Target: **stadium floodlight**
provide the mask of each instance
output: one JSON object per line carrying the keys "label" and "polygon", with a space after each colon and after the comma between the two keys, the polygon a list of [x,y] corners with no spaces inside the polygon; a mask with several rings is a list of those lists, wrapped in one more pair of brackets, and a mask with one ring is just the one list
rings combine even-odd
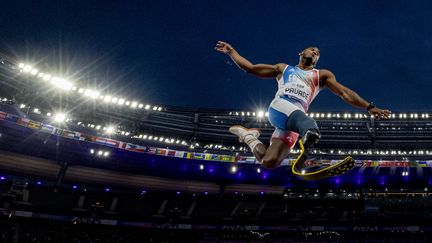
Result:
{"label": "stadium floodlight", "polygon": [[160,137],[159,140],[160,141],[162,142],[164,139],[164,137]]}
{"label": "stadium floodlight", "polygon": [[18,67],[22,69],[23,67],[24,69],[25,64],[23,63],[19,63]]}
{"label": "stadium floodlight", "polygon": [[41,72],[37,75],[38,77],[39,78],[43,78],[45,74]]}
{"label": "stadium floodlight", "polygon": [[22,109],[26,107],[26,105],[25,104],[21,104],[20,107]]}
{"label": "stadium floodlight", "polygon": [[261,173],[261,169],[259,168],[257,168],[257,173]]}
{"label": "stadium floodlight", "polygon": [[201,169],[199,170],[204,170],[204,165],[202,163],[199,168]]}
{"label": "stadium floodlight", "polygon": [[106,130],[107,135],[108,134],[112,134],[113,133],[115,129],[114,126],[108,126]]}
{"label": "stadium floodlight", "polygon": [[116,103],[118,100],[118,98],[117,97],[113,97],[111,100],[112,103]]}
{"label": "stadium floodlight", "polygon": [[180,140],[176,140],[176,144],[179,144],[180,142]]}
{"label": "stadium floodlight", "polygon": [[48,118],[49,117],[52,115],[49,111],[47,114]]}
{"label": "stadium floodlight", "polygon": [[101,125],[97,125],[96,128],[96,130],[99,130],[101,127]]}
{"label": "stadium floodlight", "polygon": [[43,78],[44,81],[50,81],[52,77],[50,74],[45,74]]}
{"label": "stadium floodlight", "polygon": [[138,105],[139,104],[135,101],[134,100],[131,104],[132,109],[133,108],[136,108]]}
{"label": "stadium floodlight", "polygon": [[129,103],[131,102],[127,101],[125,103],[126,106],[129,106],[131,104]]}
{"label": "stadium floodlight", "polygon": [[33,111],[34,113],[39,114],[41,113],[38,108],[35,108]]}
{"label": "stadium floodlight", "polygon": [[94,149],[91,149],[90,152],[92,154],[94,154]]}
{"label": "stadium floodlight", "polygon": [[121,105],[123,105],[125,102],[125,100],[121,98],[118,100],[118,104]]}
{"label": "stadium floodlight", "polygon": [[148,135],[143,135],[143,139],[147,139]]}
{"label": "stadium floodlight", "polygon": [[159,108],[156,106],[154,106],[153,109],[155,111]]}
{"label": "stadium floodlight", "polygon": [[145,106],[145,110],[149,110],[151,106],[148,104]]}
{"label": "stadium floodlight", "polygon": [[103,154],[103,151],[99,150],[97,154],[100,156]]}
{"label": "stadium floodlight", "polygon": [[100,93],[101,92],[94,90],[89,89],[85,90],[85,91],[84,95],[89,97],[93,99],[97,99],[99,97]]}
{"label": "stadium floodlight", "polygon": [[109,152],[107,151],[106,150],[103,154],[104,157],[108,157],[109,156]]}
{"label": "stadium floodlight", "polygon": [[111,101],[112,97],[108,95],[106,96],[105,96],[103,101],[108,103],[109,102]]}
{"label": "stadium floodlight", "polygon": [[23,70],[24,73],[28,73],[33,69],[32,66],[28,65],[24,65]]}
{"label": "stadium floodlight", "polygon": [[155,141],[159,139],[158,137],[154,137],[153,141],[154,139]]}
{"label": "stadium floodlight", "polygon": [[158,107],[158,109],[156,110],[161,111],[162,109],[162,107]]}
{"label": "stadium floodlight", "polygon": [[73,84],[65,79],[57,77],[53,77],[50,82],[54,86],[64,90],[71,90],[71,89],[73,86]]}
{"label": "stadium floodlight", "polygon": [[246,114],[243,112],[241,112],[241,115],[244,116]]}
{"label": "stadium floodlight", "polygon": [[139,108],[141,108],[139,109],[143,108],[144,105],[143,104],[139,104],[138,107]]}
{"label": "stadium floodlight", "polygon": [[248,116],[250,116],[250,113],[248,112],[245,114]]}
{"label": "stadium floodlight", "polygon": [[55,113],[54,120],[54,121],[60,123],[65,121],[66,119],[66,115],[63,113],[57,113],[56,115]]}
{"label": "stadium floodlight", "polygon": [[265,116],[264,115],[265,113],[261,110],[259,110],[257,113],[257,117],[261,118]]}
{"label": "stadium floodlight", "polygon": [[31,69],[30,74],[35,76],[36,75],[37,75],[39,70],[37,69]]}

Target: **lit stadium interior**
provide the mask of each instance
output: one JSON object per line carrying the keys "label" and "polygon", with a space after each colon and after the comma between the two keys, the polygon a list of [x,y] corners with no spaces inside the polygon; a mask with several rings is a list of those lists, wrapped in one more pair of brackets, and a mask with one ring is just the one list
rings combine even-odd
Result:
{"label": "lit stadium interior", "polygon": [[432,1],[287,1],[277,0],[261,1],[229,0],[215,1],[133,0],[125,1],[101,0],[19,1],[0,1],[0,243],[260,243],[375,243],[432,243],[432,104],[431,99]]}
{"label": "lit stadium interior", "polygon": [[[1,209],[4,216],[24,221],[22,227],[30,230],[32,222],[43,221],[55,230],[56,223],[79,225],[70,232],[85,230],[93,232],[112,230],[113,225],[123,225],[136,237],[163,237],[168,229],[178,229],[175,235],[191,241],[206,237],[230,240],[282,238],[321,240],[342,235],[348,239],[358,239],[366,231],[369,237],[381,239],[379,232],[397,232],[405,237],[407,233],[428,231],[427,224],[423,224],[430,216],[430,202],[432,154],[431,142],[432,120],[429,113],[394,113],[390,120],[377,120],[363,113],[311,112],[307,115],[316,119],[322,131],[322,141],[311,151],[321,162],[330,164],[346,155],[355,156],[356,167],[347,174],[318,181],[306,181],[291,174],[289,168],[299,149],[294,147],[292,156],[283,161],[282,166],[271,171],[260,166],[248,148],[239,146],[236,138],[228,133],[229,126],[237,124],[262,129],[262,138],[269,141],[272,130],[264,110],[251,111],[237,110],[195,109],[146,103],[138,97],[119,97],[86,88],[86,83],[73,83],[23,63],[8,53],[2,53],[0,61],[1,77],[0,133]],[[180,229],[197,229],[194,238]],[[101,225],[96,229],[82,227],[93,224]],[[138,232],[137,228],[147,228],[146,233]]]}

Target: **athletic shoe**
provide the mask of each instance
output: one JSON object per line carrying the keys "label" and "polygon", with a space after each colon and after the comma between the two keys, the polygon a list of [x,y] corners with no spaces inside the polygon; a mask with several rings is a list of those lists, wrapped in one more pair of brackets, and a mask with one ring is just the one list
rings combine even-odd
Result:
{"label": "athletic shoe", "polygon": [[251,128],[249,129],[239,125],[234,125],[236,126],[231,126],[229,129],[230,133],[231,133],[239,137],[239,142],[241,143],[246,142],[245,139],[248,135],[255,137],[253,138],[258,138],[260,135],[260,130],[256,128]]}

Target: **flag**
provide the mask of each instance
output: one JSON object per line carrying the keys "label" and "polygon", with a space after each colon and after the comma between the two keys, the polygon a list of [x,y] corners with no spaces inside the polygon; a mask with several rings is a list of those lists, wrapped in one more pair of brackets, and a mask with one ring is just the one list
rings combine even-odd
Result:
{"label": "flag", "polygon": [[106,145],[114,147],[119,147],[120,142],[116,140],[108,139],[106,139]]}
{"label": "flag", "polygon": [[220,158],[221,161],[228,162],[234,162],[233,158],[234,158],[233,156],[225,155],[221,155]]}
{"label": "flag", "polygon": [[3,119],[11,122],[17,122],[19,117],[16,116],[11,114],[6,114],[6,117]]}
{"label": "flag", "polygon": [[156,154],[156,148],[151,147],[150,149],[149,147],[147,152],[150,154]]}
{"label": "flag", "polygon": [[418,164],[419,167],[427,167],[427,162],[425,161],[419,161]]}
{"label": "flag", "polygon": [[67,137],[73,139],[79,139],[80,137],[80,133],[67,130],[63,130],[62,136]]}
{"label": "flag", "polygon": [[168,150],[167,155],[167,156],[174,157],[176,153],[176,151],[174,150]]}
{"label": "flag", "polygon": [[94,142],[96,141],[96,137],[94,136],[89,135],[85,134],[81,134],[81,136],[80,141],[82,137],[84,140],[85,141]]}
{"label": "flag", "polygon": [[61,136],[63,133],[63,129],[57,128],[55,130],[55,134],[59,136]]}
{"label": "flag", "polygon": [[34,129],[39,129],[41,128],[41,124],[43,123],[33,121],[29,121],[28,123],[28,127]]}
{"label": "flag", "polygon": [[204,155],[201,153],[194,153],[193,156],[194,159],[200,159],[200,160],[204,159]]}
{"label": "flag", "polygon": [[2,112],[0,110],[0,120],[4,120],[6,118],[7,114],[8,113]]}
{"label": "flag", "polygon": [[15,122],[19,125],[26,127],[28,126],[30,120],[26,118],[18,118],[17,122]]}
{"label": "flag", "polygon": [[166,149],[162,149],[158,148],[156,149],[156,153],[154,154],[159,155],[165,155],[166,153]]}
{"label": "flag", "polygon": [[96,137],[95,140],[96,143],[101,144],[105,144],[106,143],[106,139],[102,137]]}
{"label": "flag", "polygon": [[126,150],[131,151],[143,153],[147,151],[147,147],[137,145],[129,143],[127,143],[125,147]]}
{"label": "flag", "polygon": [[186,152],[185,151],[183,158],[186,158],[191,159],[192,157],[192,153]]}
{"label": "flag", "polygon": [[52,126],[48,124],[42,124],[41,131],[52,134],[54,134],[55,130],[55,127]]}
{"label": "flag", "polygon": [[184,156],[184,153],[186,152],[182,151],[176,151],[174,157],[181,158],[185,157]]}

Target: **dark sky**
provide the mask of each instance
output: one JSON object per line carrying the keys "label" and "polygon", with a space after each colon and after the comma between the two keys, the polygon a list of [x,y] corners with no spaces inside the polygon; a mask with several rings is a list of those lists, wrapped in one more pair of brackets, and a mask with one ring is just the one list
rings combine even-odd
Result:
{"label": "dark sky", "polygon": [[[216,52],[213,48],[217,40],[224,40],[230,43],[244,56],[255,63],[276,63],[283,62],[295,65],[298,61],[298,52],[309,45],[317,45],[321,50],[321,58],[317,68],[329,68],[342,83],[356,91],[366,99],[374,101],[379,106],[397,111],[417,111],[432,110],[432,104],[429,95],[432,90],[432,69],[430,65],[432,54],[432,1],[402,1],[398,0],[326,1],[247,0],[217,1],[198,0],[98,1],[18,1],[2,1],[0,5],[0,49],[9,50],[25,61],[36,64],[40,69],[64,76],[112,94],[128,98],[139,98],[142,102],[191,107],[225,108],[254,110],[268,105],[276,90],[276,82],[272,80],[263,80],[247,75],[233,65],[227,56]],[[355,110],[325,89],[311,106],[311,111],[332,111]]]}

